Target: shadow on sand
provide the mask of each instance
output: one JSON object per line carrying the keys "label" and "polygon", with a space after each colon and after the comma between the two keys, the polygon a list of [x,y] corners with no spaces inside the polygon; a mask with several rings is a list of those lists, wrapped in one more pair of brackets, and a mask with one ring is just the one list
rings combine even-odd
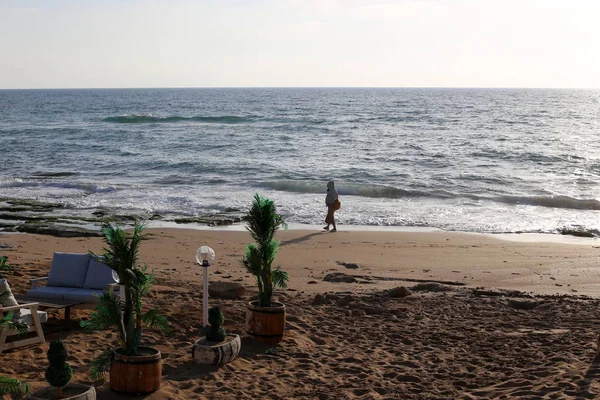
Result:
{"label": "shadow on sand", "polygon": [[308,234],[304,236],[290,240],[284,241],[281,242],[280,245],[283,246],[291,244],[295,244],[303,242],[309,240],[311,237],[321,235],[324,233],[329,233],[326,231],[319,231],[321,232],[316,232]]}
{"label": "shadow on sand", "polygon": [[577,398],[587,398],[591,399],[593,398],[597,398],[597,394],[590,393],[590,387],[593,382],[597,381],[600,377],[600,353],[598,353],[592,361],[592,362],[585,374],[583,378],[579,383],[579,393]]}

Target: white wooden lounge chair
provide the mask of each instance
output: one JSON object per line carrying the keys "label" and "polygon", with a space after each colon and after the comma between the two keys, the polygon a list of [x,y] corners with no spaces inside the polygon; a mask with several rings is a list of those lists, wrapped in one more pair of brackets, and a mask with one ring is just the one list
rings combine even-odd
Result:
{"label": "white wooden lounge chair", "polygon": [[13,321],[24,323],[28,326],[27,332],[36,332],[35,337],[21,339],[19,338],[10,342],[6,342],[8,337],[18,334],[17,330],[6,327],[0,329],[0,354],[5,350],[38,343],[45,343],[45,339],[41,324],[47,322],[47,314],[42,311],[38,311],[38,303],[18,304],[11,291],[7,281],[0,278],[0,296],[4,293],[3,297],[4,301],[0,305],[0,319],[9,313],[13,313]]}

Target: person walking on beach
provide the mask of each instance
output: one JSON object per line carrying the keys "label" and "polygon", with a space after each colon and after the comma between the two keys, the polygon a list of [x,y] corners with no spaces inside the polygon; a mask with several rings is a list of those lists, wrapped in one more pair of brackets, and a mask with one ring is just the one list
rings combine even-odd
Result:
{"label": "person walking on beach", "polygon": [[325,203],[328,209],[327,215],[325,221],[327,225],[323,229],[328,232],[330,225],[333,225],[331,232],[337,232],[336,225],[334,216],[335,210],[339,209],[339,205],[338,192],[334,185],[334,181],[332,180],[327,183],[327,193]]}

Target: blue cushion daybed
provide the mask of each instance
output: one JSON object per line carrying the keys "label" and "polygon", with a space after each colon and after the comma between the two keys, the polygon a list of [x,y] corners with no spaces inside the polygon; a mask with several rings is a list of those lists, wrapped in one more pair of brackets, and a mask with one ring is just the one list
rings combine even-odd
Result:
{"label": "blue cushion daybed", "polygon": [[[118,290],[118,284],[112,277],[113,270],[109,267],[93,258],[89,254],[67,253],[55,252],[53,257],[48,277],[32,279],[32,288],[27,292],[27,296],[41,299],[56,300],[65,300],[84,303],[83,307],[88,306],[95,307],[99,300],[94,295],[101,295],[106,287],[111,291]],[[38,286],[42,281],[47,281],[46,286]]]}

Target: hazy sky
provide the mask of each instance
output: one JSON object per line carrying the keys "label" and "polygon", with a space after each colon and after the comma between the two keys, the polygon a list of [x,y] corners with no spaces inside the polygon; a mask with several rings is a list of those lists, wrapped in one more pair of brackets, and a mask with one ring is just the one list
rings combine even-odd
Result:
{"label": "hazy sky", "polygon": [[600,87],[600,0],[231,0],[64,0],[0,0],[0,88],[172,87],[313,86],[424,87]]}

